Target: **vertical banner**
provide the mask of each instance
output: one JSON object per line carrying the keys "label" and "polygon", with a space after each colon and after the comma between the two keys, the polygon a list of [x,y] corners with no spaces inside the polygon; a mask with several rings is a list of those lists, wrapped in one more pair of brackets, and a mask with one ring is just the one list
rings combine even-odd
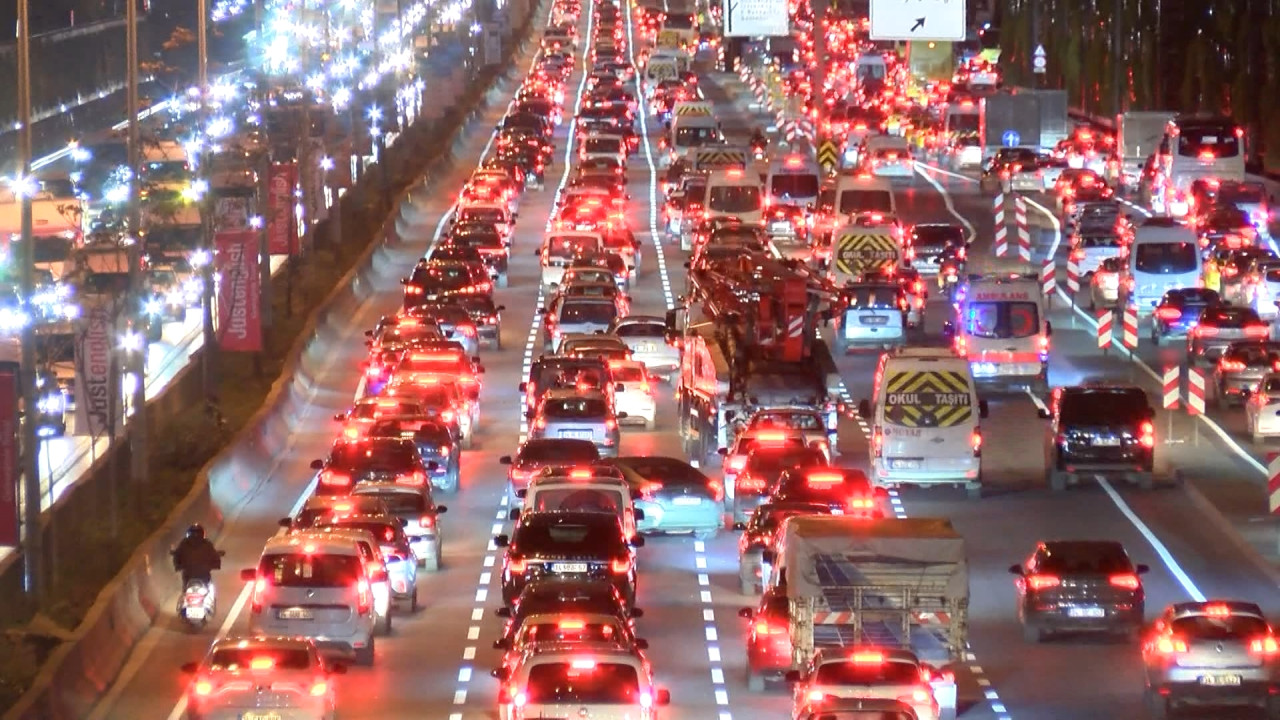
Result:
{"label": "vertical banner", "polygon": [[[111,407],[113,400],[111,390],[111,358],[113,349],[112,310],[108,304],[96,304],[84,308],[83,321],[77,329],[74,348],[76,413],[76,433],[96,438],[109,435],[113,415]],[[114,413],[117,420],[124,413]]]}
{"label": "vertical banner", "polygon": [[0,367],[0,546],[16,547],[19,543],[18,501],[19,463],[18,413],[19,405],[19,366],[11,363],[2,363]]}
{"label": "vertical banner", "polygon": [[271,163],[268,179],[267,216],[268,248],[270,254],[296,254],[298,249],[298,235],[295,220],[294,208],[296,200],[297,168],[295,161]]}
{"label": "vertical banner", "polygon": [[215,271],[218,276],[217,296],[218,320],[216,331],[220,349],[235,352],[251,352],[262,350],[260,306],[260,273],[258,263],[258,237],[255,231],[218,232],[215,236]]}

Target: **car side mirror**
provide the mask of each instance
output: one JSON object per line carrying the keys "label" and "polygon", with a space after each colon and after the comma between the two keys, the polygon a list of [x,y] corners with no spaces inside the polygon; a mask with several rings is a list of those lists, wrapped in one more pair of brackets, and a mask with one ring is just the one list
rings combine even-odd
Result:
{"label": "car side mirror", "polygon": [[1046,320],[1045,325],[1045,333],[1046,337],[1051,337],[1053,333],[1052,323]]}
{"label": "car side mirror", "polygon": [[520,488],[515,491],[516,497],[520,499],[526,499],[528,494],[528,488]]}
{"label": "car side mirror", "polygon": [[738,616],[743,619],[750,620],[754,618],[755,613],[754,609],[747,607],[742,607],[738,612]]}
{"label": "car side mirror", "polygon": [[400,518],[400,523],[402,527],[407,527],[408,525],[408,519],[406,518]]}
{"label": "car side mirror", "polygon": [[989,415],[989,408],[988,401],[984,399],[979,399],[979,415],[980,419],[987,419]]}
{"label": "car side mirror", "polygon": [[501,607],[495,610],[495,616],[502,618],[510,618],[512,615],[511,609],[506,607]]}
{"label": "car side mirror", "polygon": [[643,509],[637,508],[633,508],[634,519],[637,521],[643,521],[645,518],[645,514]]}
{"label": "car side mirror", "polygon": [[293,523],[292,519],[288,517],[283,517],[278,520],[278,526],[286,529],[290,529],[292,527]]}
{"label": "car side mirror", "polygon": [[1146,574],[1150,572],[1150,567],[1146,564],[1137,564],[1135,568],[1135,572],[1140,575],[1142,574]]}
{"label": "car side mirror", "polygon": [[628,414],[625,412],[620,412],[616,413],[616,419],[620,420],[624,420],[628,418]]}
{"label": "car side mirror", "polygon": [[508,515],[510,521],[516,521],[520,518],[521,510],[517,508],[512,508]]}
{"label": "car side mirror", "polygon": [[505,534],[501,534],[494,537],[494,542],[495,546],[504,548],[508,546],[510,542],[509,536]]}
{"label": "car side mirror", "polygon": [[746,528],[746,523],[741,521],[732,523],[731,529],[738,531],[744,531]]}
{"label": "car side mirror", "polygon": [[864,419],[870,419],[872,416],[872,407],[870,401],[866,399],[861,399],[858,404],[858,414]]}
{"label": "car side mirror", "polygon": [[347,419],[347,413],[338,413],[333,416],[334,421],[342,422]]}
{"label": "car side mirror", "polygon": [[724,447],[717,448],[717,454],[723,457],[728,455],[728,448]]}
{"label": "car side mirror", "polygon": [[364,332],[364,336],[370,338],[374,337],[374,331],[372,330],[367,330],[365,331]]}
{"label": "car side mirror", "polygon": [[801,679],[800,672],[796,670],[790,670],[785,673],[784,678],[785,682],[792,685],[799,683]]}
{"label": "car side mirror", "polygon": [[542,253],[541,249],[535,249],[534,253],[532,253],[536,256],[541,256]]}
{"label": "car side mirror", "polygon": [[1020,576],[1024,575],[1024,571],[1023,567],[1019,564],[1015,564],[1008,567],[1008,572],[1011,574]]}
{"label": "car side mirror", "polygon": [[615,392],[625,392],[625,385],[622,383],[616,383],[614,388]]}
{"label": "car side mirror", "polygon": [[195,662],[188,662],[181,665],[180,669],[183,674],[195,674],[199,668],[199,663]]}
{"label": "car side mirror", "polygon": [[372,582],[382,582],[388,580],[388,574],[386,570],[380,567],[374,568],[369,571],[369,580]]}
{"label": "car side mirror", "polygon": [[254,582],[257,578],[257,572],[256,568],[245,568],[240,571],[240,579],[245,582]]}
{"label": "car side mirror", "polygon": [[505,682],[509,676],[509,670],[505,667],[498,667],[491,670],[491,676],[501,681]]}
{"label": "car side mirror", "polygon": [[668,706],[671,701],[671,695],[669,689],[658,689],[656,697],[656,704],[660,706]]}
{"label": "car side mirror", "polygon": [[512,456],[508,455],[504,455],[499,458],[499,464],[504,465],[509,465],[513,464],[513,460]]}
{"label": "car side mirror", "polygon": [[510,648],[510,640],[506,638],[501,638],[494,641],[492,645],[493,649],[500,650],[506,650]]}
{"label": "car side mirror", "polygon": [[629,544],[634,548],[638,549],[644,547],[646,542],[644,537],[640,535],[636,535],[630,540]]}
{"label": "car side mirror", "polygon": [[309,467],[314,470],[319,470],[323,469],[324,465],[324,461],[320,459],[315,459],[310,463]]}

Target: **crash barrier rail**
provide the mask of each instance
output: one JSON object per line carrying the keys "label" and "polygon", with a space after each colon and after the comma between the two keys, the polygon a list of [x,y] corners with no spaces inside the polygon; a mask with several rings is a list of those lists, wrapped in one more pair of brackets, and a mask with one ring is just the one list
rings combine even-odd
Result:
{"label": "crash barrier rail", "polygon": [[[426,168],[424,182],[405,191],[381,229],[381,242],[372,242],[355,265],[311,315],[307,326],[291,348],[284,367],[293,368],[278,379],[261,407],[227,447],[201,470],[194,486],[161,527],[138,548],[115,579],[105,588],[73,636],[52,653],[32,687],[2,720],[84,720],[112,684],[137,643],[164,613],[170,612],[179,584],[179,575],[172,570],[169,551],[190,524],[200,521],[215,540],[221,532],[225,518],[238,512],[260,489],[275,463],[287,451],[317,389],[317,376],[343,326],[349,323],[352,312],[376,292],[394,284],[401,267],[389,261],[389,253],[402,242],[395,229],[405,210],[404,199],[416,192],[430,193],[440,179],[458,180],[450,176],[462,147],[456,139],[484,131],[489,121],[483,117],[521,78],[517,63],[506,62],[507,71],[494,77],[489,89],[454,129],[455,141]],[[530,53],[532,22],[525,21],[522,42],[508,57]],[[354,201],[362,193],[350,192],[343,202]],[[527,17],[542,17],[540,9]],[[85,492],[79,487],[70,496]]]}

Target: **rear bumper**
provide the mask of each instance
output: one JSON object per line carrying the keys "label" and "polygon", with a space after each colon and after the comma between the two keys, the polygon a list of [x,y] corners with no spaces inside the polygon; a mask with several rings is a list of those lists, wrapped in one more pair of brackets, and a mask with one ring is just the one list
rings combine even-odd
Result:
{"label": "rear bumper", "polygon": [[[1240,685],[1236,686],[1216,686],[1202,685],[1199,677],[1207,673],[1207,669],[1177,668],[1163,678],[1161,683],[1152,685],[1153,690],[1166,697],[1172,702],[1207,705],[1253,705],[1267,702],[1269,698],[1280,694],[1280,685],[1264,677],[1251,677],[1252,673],[1246,671]],[[1220,672],[1231,673],[1232,669],[1226,669]]]}
{"label": "rear bumper", "polygon": [[952,467],[933,469],[929,468],[913,469],[902,469],[887,467],[880,459],[873,463],[873,481],[879,485],[907,484],[912,485],[944,485],[962,482],[968,484],[978,482],[981,472],[980,458],[973,458],[971,462],[957,462]]}
{"label": "rear bumper", "polygon": [[1118,632],[1141,628],[1144,624],[1142,607],[1120,610],[1104,606],[1105,616],[1101,618],[1088,618],[1070,617],[1068,608],[1062,607],[1051,610],[1042,610],[1028,609],[1024,611],[1025,623],[1030,626],[1052,631],[1095,632]]}

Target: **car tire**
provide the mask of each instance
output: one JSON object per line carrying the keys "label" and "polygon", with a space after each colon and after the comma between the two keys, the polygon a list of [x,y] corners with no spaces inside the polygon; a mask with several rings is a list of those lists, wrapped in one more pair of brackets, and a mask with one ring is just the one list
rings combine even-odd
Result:
{"label": "car tire", "polygon": [[1170,714],[1170,704],[1168,699],[1152,688],[1148,687],[1144,693],[1145,704],[1147,709],[1147,716],[1152,720],[1167,720]]}
{"label": "car tire", "polygon": [[357,665],[368,667],[374,666],[375,648],[375,640],[373,636],[369,636],[366,647],[355,650],[355,660]]}
{"label": "car tire", "polygon": [[1046,634],[1042,629],[1034,625],[1025,622],[1022,626],[1022,634],[1024,642],[1031,644],[1039,644],[1044,641]]}
{"label": "car tire", "polygon": [[1062,492],[1066,490],[1068,483],[1067,473],[1054,469],[1049,470],[1049,485],[1052,492]]}
{"label": "car tire", "polygon": [[1268,720],[1280,720],[1280,699],[1273,697],[1269,697],[1265,705],[1265,715]]}
{"label": "car tire", "polygon": [[418,590],[416,583],[409,601],[409,607],[408,609],[410,614],[416,614],[419,608],[419,597]]}
{"label": "car tire", "polygon": [[379,619],[375,627],[375,633],[384,636],[390,636],[392,632],[392,611],[390,606],[386,615]]}
{"label": "car tire", "polygon": [[501,328],[499,327],[496,333],[493,345],[494,350],[502,351],[502,347]]}
{"label": "car tire", "polygon": [[754,579],[740,576],[740,592],[744,595],[751,595],[755,594],[755,587],[756,587]]}
{"label": "car tire", "polygon": [[428,555],[424,560],[423,570],[427,572],[436,572],[440,570],[441,564],[441,550],[438,546],[434,552]]}
{"label": "car tire", "polygon": [[763,675],[755,671],[748,664],[747,673],[747,687],[750,692],[764,692],[766,683]]}
{"label": "car tire", "polygon": [[1155,490],[1156,484],[1156,478],[1154,472],[1147,471],[1136,474],[1137,483],[1142,490],[1147,491]]}

